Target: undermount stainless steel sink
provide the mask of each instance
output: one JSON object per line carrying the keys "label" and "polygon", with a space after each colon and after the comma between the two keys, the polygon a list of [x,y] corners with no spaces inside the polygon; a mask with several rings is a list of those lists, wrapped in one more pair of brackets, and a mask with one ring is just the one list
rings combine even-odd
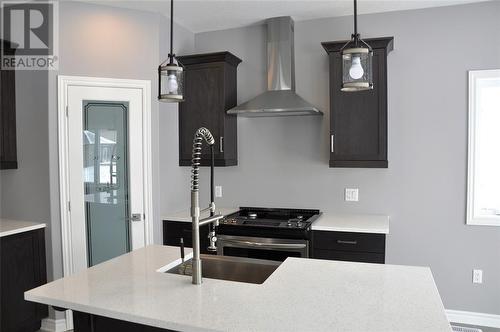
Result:
{"label": "undermount stainless steel sink", "polygon": [[[228,256],[201,255],[202,267],[202,276],[206,278],[217,279],[257,284],[262,284],[277,268],[282,262],[274,261]],[[191,259],[170,269],[166,273],[185,275],[192,276],[192,270]]]}

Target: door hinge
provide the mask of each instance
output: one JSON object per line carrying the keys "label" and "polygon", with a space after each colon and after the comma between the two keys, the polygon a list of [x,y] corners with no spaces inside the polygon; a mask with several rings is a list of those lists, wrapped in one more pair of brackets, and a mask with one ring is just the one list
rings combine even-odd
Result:
{"label": "door hinge", "polygon": [[68,200],[67,205],[68,211],[71,212],[71,202],[69,201]]}
{"label": "door hinge", "polygon": [[69,108],[70,107],[66,106],[65,111],[66,117],[70,116],[69,115]]}

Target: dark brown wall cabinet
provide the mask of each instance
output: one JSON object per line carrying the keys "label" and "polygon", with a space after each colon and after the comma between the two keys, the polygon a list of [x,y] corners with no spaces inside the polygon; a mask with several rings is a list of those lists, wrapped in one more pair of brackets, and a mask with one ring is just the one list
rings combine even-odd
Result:
{"label": "dark brown wall cabinet", "polygon": [[47,306],[31,302],[24,300],[24,292],[31,289],[42,285],[46,283],[46,267],[44,233],[43,229],[25,232],[6,236],[0,238],[0,264],[1,268],[0,272],[1,276],[0,285],[1,298],[0,321],[0,330],[4,332],[35,331],[40,330],[41,320],[49,315]]}
{"label": "dark brown wall cabinet", "polygon": [[[191,55],[177,57],[185,68],[185,88],[184,93],[185,101],[179,104],[179,166],[191,166],[193,135],[199,127],[206,127],[211,131],[215,139],[215,166],[232,166],[237,165],[237,116],[225,114],[227,110],[235,106],[237,101],[237,67],[241,60],[229,52],[220,52],[216,53]],[[210,166],[210,149],[205,143],[202,148],[201,166]]]}
{"label": "dark brown wall cabinet", "polygon": [[385,234],[357,233],[348,232],[312,231],[312,258],[334,260],[349,261],[371,263],[385,263]]}
{"label": "dark brown wall cabinet", "polygon": [[[15,70],[0,70],[0,169],[15,169],[18,167],[17,162],[16,131],[16,106],[15,101],[16,97],[15,92]],[[5,55],[15,55],[15,48],[11,47],[11,43],[0,39],[0,41],[3,45]],[[2,55],[0,53],[0,61],[3,61]]]}
{"label": "dark brown wall cabinet", "polygon": [[341,92],[342,78],[342,62],[340,50],[346,41],[323,42],[322,45],[329,55],[330,77],[330,167],[377,168],[388,168],[387,147],[387,55],[393,48],[393,37],[382,38],[364,39],[373,49],[373,76],[374,88],[370,90],[357,92]]}

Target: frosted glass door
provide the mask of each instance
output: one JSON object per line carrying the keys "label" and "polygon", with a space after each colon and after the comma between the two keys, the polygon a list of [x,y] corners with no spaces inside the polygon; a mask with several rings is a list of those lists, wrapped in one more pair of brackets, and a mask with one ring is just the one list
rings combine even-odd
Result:
{"label": "frosted glass door", "polygon": [[87,235],[88,265],[92,266],[130,251],[129,206],[128,162],[128,138],[128,102],[83,101],[83,106],[83,154],[85,217]]}

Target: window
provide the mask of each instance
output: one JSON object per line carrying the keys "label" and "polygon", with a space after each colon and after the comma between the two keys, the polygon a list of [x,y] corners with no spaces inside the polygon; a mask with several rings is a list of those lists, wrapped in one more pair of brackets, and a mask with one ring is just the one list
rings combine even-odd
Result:
{"label": "window", "polygon": [[468,153],[468,181],[467,224],[476,225],[495,225],[500,226],[500,70],[483,70],[479,71],[469,71],[469,78]]}

